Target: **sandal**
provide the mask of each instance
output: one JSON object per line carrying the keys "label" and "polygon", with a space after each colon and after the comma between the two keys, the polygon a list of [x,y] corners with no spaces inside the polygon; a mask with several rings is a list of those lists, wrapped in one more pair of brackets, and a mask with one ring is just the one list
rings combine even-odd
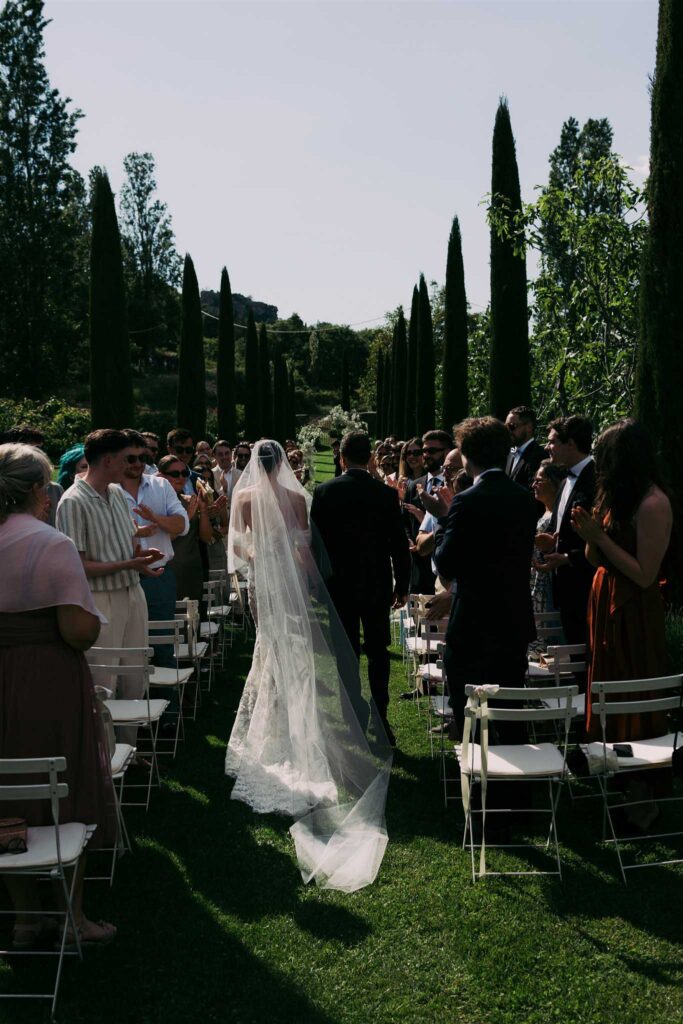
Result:
{"label": "sandal", "polygon": [[[77,928],[81,947],[95,947],[108,945],[116,937],[117,929],[113,924],[100,920],[96,922],[86,920]],[[77,949],[75,937],[71,928],[67,928],[65,950],[72,951]],[[54,947],[59,948],[60,943],[56,942]]]}

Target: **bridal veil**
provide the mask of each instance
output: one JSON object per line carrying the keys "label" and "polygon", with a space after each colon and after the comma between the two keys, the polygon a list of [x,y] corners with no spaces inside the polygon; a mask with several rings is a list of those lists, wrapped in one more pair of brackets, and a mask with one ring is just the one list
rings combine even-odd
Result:
{"label": "bridal veil", "polygon": [[257,812],[282,812],[297,819],[291,829],[303,880],[313,880],[322,887],[350,892],[372,883],[378,873],[388,839],[385,824],[385,805],[393,753],[366,683],[361,681],[358,663],[328,595],[319,568],[321,555],[313,559],[309,516],[311,499],[290,468],[282,448],[276,441],[258,441],[233,493],[228,544],[229,569],[248,577],[250,601],[257,625],[254,656],[226,754],[226,772],[236,778],[231,797],[249,803]]}

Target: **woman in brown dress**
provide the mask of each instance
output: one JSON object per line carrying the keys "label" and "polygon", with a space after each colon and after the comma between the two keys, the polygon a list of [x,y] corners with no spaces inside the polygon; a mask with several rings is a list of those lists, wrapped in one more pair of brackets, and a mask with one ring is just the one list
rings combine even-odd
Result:
{"label": "woman in brown dress", "polygon": [[[0,445],[0,562],[3,571],[0,592],[0,759],[64,756],[68,765],[60,780],[68,783],[68,796],[60,802],[60,821],[97,825],[89,847],[111,846],[116,834],[115,806],[108,747],[96,703],[92,680],[83,653],[97,640],[101,619],[93,602],[80,557],[71,540],[39,519],[52,469],[45,454],[25,444]],[[17,912],[13,938],[15,948],[30,948],[54,922],[23,912],[41,909],[37,887],[33,879],[16,877],[6,881]],[[81,859],[74,897],[75,919],[85,944],[109,942],[117,931],[112,924],[87,920],[82,908],[82,882],[85,857]],[[23,817],[31,827],[52,824],[49,805],[41,802],[3,804],[3,812]]]}
{"label": "woman in brown dress", "polygon": [[[597,492],[594,514],[576,506],[572,513],[572,526],[586,542],[586,557],[596,568],[588,609],[590,659],[588,675],[587,724],[589,739],[602,738],[598,719],[591,720],[590,682],[652,678],[668,674],[665,628],[665,608],[660,588],[661,567],[670,542],[672,523],[672,506],[662,485],[653,444],[641,425],[627,418],[606,429],[595,444]],[[607,740],[626,741],[663,735],[669,730],[665,715],[653,714],[609,717]],[[658,813],[652,804],[628,809],[631,822],[646,828]],[[632,798],[643,791],[642,772],[628,781]],[[648,777],[652,785],[660,785],[653,772]]]}

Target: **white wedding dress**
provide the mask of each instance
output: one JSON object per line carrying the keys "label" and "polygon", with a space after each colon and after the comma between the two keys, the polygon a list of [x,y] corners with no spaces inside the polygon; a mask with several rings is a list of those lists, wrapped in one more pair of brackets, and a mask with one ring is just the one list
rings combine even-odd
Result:
{"label": "white wedding dress", "polygon": [[[384,815],[392,752],[373,704],[367,695],[353,705],[346,688],[358,693],[358,664],[331,605],[311,553],[311,536],[308,520],[310,497],[292,473],[281,447],[274,441],[261,441],[255,447],[233,495],[228,551],[230,570],[248,574],[250,603],[257,626],[253,659],[227,749],[226,773],[236,778],[231,797],[244,801],[260,813],[280,812],[298,820],[291,829],[303,878],[325,887],[351,892],[374,881],[388,843]],[[357,713],[370,722],[367,736]]]}

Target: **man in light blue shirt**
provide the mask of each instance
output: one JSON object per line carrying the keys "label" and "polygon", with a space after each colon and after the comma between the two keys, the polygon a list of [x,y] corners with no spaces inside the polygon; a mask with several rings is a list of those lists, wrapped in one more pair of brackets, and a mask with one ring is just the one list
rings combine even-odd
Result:
{"label": "man in light blue shirt", "polygon": [[[146,446],[146,440],[135,431],[127,430],[133,455],[140,455],[138,461],[129,461],[125,468],[121,488],[129,506],[131,517],[136,525],[141,549],[154,548],[162,552],[162,558],[155,563],[155,567],[163,567],[164,571],[159,576],[141,577],[141,584],[147,603],[150,622],[173,619],[175,614],[176,592],[176,579],[172,564],[174,552],[172,542],[175,537],[186,535],[189,529],[189,521],[184,506],[169,483],[161,477],[144,473]],[[173,667],[173,653],[171,647],[156,647],[155,661],[159,666]]]}

